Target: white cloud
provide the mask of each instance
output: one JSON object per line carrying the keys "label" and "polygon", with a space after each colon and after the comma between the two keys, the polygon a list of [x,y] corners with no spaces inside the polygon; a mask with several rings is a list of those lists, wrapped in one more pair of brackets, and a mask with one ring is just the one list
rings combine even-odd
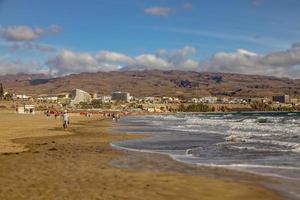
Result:
{"label": "white cloud", "polygon": [[196,49],[194,47],[188,46],[186,46],[181,49],[174,50],[170,52],[167,53],[167,57],[169,57],[169,59],[181,59],[179,60],[185,59],[186,56],[192,55],[196,53]]}
{"label": "white cloud", "polygon": [[[234,52],[219,52],[213,55],[210,59],[199,61],[191,59],[191,56],[196,53],[196,49],[190,46],[187,46],[180,49],[171,50],[161,49],[153,54],[143,54],[133,57],[121,53],[109,51],[101,51],[97,53],[81,53],[65,50],[58,52],[56,56],[47,61],[42,69],[44,72],[46,66],[50,74],[56,76],[60,76],[75,73],[104,71],[127,70],[149,70],[153,69],[166,70],[182,70],[205,71],[222,72],[248,74],[268,75],[273,76],[296,78],[300,78],[300,43],[296,43],[288,49],[284,51],[272,52],[264,55],[255,53],[244,49],[239,49]],[[10,61],[6,58],[0,58],[0,74],[10,73],[25,72],[31,73],[41,71],[41,65],[32,62]]]}
{"label": "white cloud", "polygon": [[211,71],[226,72],[248,74],[254,74],[276,76],[283,77],[300,78],[300,43],[292,45],[292,47],[285,51],[276,52],[272,52],[265,55],[261,55],[251,52],[244,50],[238,50],[232,53],[222,52],[216,53],[211,59],[199,63],[199,70],[206,71]]}
{"label": "white cloud", "polygon": [[19,59],[12,60],[8,59],[2,59],[4,58],[0,59],[0,75],[12,74],[21,73],[19,72],[26,73],[43,73],[45,69],[41,68],[40,64],[33,60],[34,61],[23,61]]}
{"label": "white cloud", "polygon": [[95,55],[93,55],[89,53],[78,53],[67,50],[62,50],[64,51],[59,52],[59,54],[53,58],[47,61],[46,63],[49,68],[50,74],[56,76],[60,76],[69,74],[74,73],[88,72],[107,71],[117,70],[119,66],[112,64],[99,62]]}
{"label": "white cloud", "polygon": [[192,47],[188,46],[185,46],[184,48],[171,51],[163,50],[165,49],[160,49],[156,54],[157,56],[166,60],[167,60],[170,65],[175,69],[185,68],[187,63],[190,63],[187,65],[191,66],[191,60],[188,61],[190,62],[185,62],[187,61],[187,57],[196,53],[196,49]]}
{"label": "white cloud", "polygon": [[109,61],[107,62],[116,62],[127,63],[132,62],[132,58],[131,58],[128,56],[124,54],[108,51],[102,51],[96,54],[96,59],[103,62]]}
{"label": "white cloud", "polygon": [[26,26],[16,26],[0,27],[0,37],[7,41],[18,41],[16,42],[25,41],[31,41],[36,40],[46,35],[53,34],[60,32],[60,28],[56,25],[53,25],[46,29],[40,28],[39,27],[35,28],[30,27]]}
{"label": "white cloud", "polygon": [[177,67],[178,71],[179,69],[180,71],[182,66],[183,70],[186,70],[197,71],[197,69],[199,65],[200,64],[196,61],[189,59],[182,61]]}
{"label": "white cloud", "polygon": [[146,8],[144,11],[144,13],[149,15],[160,16],[164,17],[170,15],[170,14],[172,10],[171,8],[167,7],[148,7],[150,8]]}
{"label": "white cloud", "polygon": [[47,61],[46,65],[48,66],[52,75],[59,76],[68,74],[72,73],[89,72],[103,71],[120,70],[118,69],[127,70],[138,70],[153,69],[168,70],[184,68],[190,69],[195,68],[196,62],[191,60],[187,60],[187,56],[195,53],[197,51],[192,47],[187,46],[183,48],[171,51],[161,50],[155,54],[145,54],[139,55],[135,57],[131,57],[120,53],[108,51],[101,51],[97,53],[93,54],[89,53],[78,53],[67,50],[64,50],[60,52],[53,58]]}
{"label": "white cloud", "polygon": [[190,61],[192,60],[187,60],[187,57],[191,55],[196,53],[196,49],[192,47],[188,46],[184,47],[185,48],[169,51],[162,49],[158,50],[156,54],[151,54],[141,55],[135,58],[134,58],[133,62],[125,63],[127,64],[124,68],[124,69],[129,70],[140,70],[149,69],[147,70],[153,69],[168,70],[184,68],[191,68],[192,64],[194,69],[195,65],[195,62]]}
{"label": "white cloud", "polygon": [[41,44],[30,42],[23,42],[21,43],[15,43],[10,46],[10,50],[13,52],[20,50],[35,50],[41,52],[54,52],[58,49],[50,45],[45,44]]}
{"label": "white cloud", "polygon": [[134,58],[134,61],[130,63],[127,63],[127,66],[123,69],[130,70],[137,70],[152,69],[167,70],[171,69],[171,65],[165,60],[154,55],[150,54],[144,54]]}

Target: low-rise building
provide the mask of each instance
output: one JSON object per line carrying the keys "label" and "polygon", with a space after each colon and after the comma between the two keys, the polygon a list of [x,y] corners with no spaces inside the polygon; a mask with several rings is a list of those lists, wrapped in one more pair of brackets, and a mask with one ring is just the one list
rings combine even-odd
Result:
{"label": "low-rise building", "polygon": [[188,98],[188,103],[201,103],[201,99],[199,98],[190,98],[189,100]]}
{"label": "low-rise building", "polygon": [[35,112],[35,106],[33,105],[24,105],[20,106],[17,106],[16,111],[18,114],[34,114]]}
{"label": "low-rise building", "polygon": [[130,101],[130,93],[126,92],[116,91],[114,93],[113,91],[111,98],[113,101],[117,101],[128,102]]}
{"label": "low-rise building", "polygon": [[142,101],[149,103],[154,103],[155,101],[155,97],[144,97],[143,96]]}
{"label": "low-rise building", "polygon": [[50,95],[48,96],[40,96],[36,99],[39,101],[44,102],[57,102],[58,101],[58,97],[54,95]]}
{"label": "low-rise building", "polygon": [[202,103],[206,103],[213,104],[217,103],[218,99],[217,97],[203,97],[202,99]]}
{"label": "low-rise building", "polygon": [[273,96],[273,102],[282,103],[290,103],[290,99],[289,95],[279,95],[277,96]]}
{"label": "low-rise building", "polygon": [[99,100],[103,103],[110,103],[112,99],[112,97],[110,96],[99,96],[98,95],[97,100]]}
{"label": "low-rise building", "polygon": [[23,100],[27,101],[33,98],[30,96],[28,96],[24,94],[13,94],[12,97],[13,100]]}

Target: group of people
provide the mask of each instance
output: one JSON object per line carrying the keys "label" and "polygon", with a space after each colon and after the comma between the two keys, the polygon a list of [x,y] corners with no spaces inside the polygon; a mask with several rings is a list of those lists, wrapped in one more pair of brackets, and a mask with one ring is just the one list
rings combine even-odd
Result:
{"label": "group of people", "polygon": [[57,119],[57,117],[61,117],[63,125],[64,130],[66,130],[68,128],[69,124],[69,115],[67,111],[68,110],[62,111],[64,112],[54,111],[52,112],[48,110],[44,112],[46,113],[44,114],[48,117],[50,117],[52,113],[53,114],[54,114],[55,119]]}
{"label": "group of people", "polygon": [[[68,127],[70,122],[69,121],[69,115],[67,111],[67,110],[59,112],[60,111],[52,111],[48,110],[44,112],[47,117],[50,117],[52,113],[53,114],[56,120],[58,117],[63,120],[62,121],[62,122],[64,130],[66,130]],[[103,113],[104,118],[108,119],[109,118],[113,120],[114,122],[118,122],[121,117],[122,116],[118,113]],[[87,117],[91,117],[91,113],[85,113],[86,118]]]}
{"label": "group of people", "polygon": [[112,120],[116,122],[121,118],[120,114],[116,113],[104,113],[104,116],[107,120],[107,118],[111,118]]}

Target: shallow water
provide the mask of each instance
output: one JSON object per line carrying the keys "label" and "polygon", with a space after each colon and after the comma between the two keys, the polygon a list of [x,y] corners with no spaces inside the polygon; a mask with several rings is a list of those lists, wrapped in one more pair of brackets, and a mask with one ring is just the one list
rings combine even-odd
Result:
{"label": "shallow water", "polygon": [[124,118],[120,121],[119,131],[134,133],[149,134],[152,136],[144,139],[134,140],[119,142],[114,142],[113,145],[120,147],[134,150],[156,152],[169,154],[173,158],[179,161],[200,165],[204,165],[218,167],[223,167],[266,175],[285,179],[300,182],[300,113],[235,113],[233,114],[186,114],[146,116],[131,116]]}

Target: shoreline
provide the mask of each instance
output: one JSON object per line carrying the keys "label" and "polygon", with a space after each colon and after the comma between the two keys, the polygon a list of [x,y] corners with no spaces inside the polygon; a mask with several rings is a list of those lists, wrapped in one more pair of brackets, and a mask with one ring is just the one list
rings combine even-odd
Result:
{"label": "shoreline", "polygon": [[[172,160],[179,164],[190,166],[192,166],[195,168],[208,169],[210,175],[203,175],[206,176],[210,176],[216,172],[214,171],[228,171],[232,174],[241,174],[237,177],[242,177],[248,180],[249,176],[255,176],[255,178],[251,178],[250,182],[257,181],[256,178],[260,179],[266,179],[264,185],[273,190],[279,191],[285,198],[290,199],[297,199],[300,197],[298,188],[300,187],[299,179],[282,176],[275,174],[265,173],[261,172],[261,173],[255,171],[249,170],[244,170],[243,168],[237,169],[238,166],[214,165],[195,163],[186,162],[179,159],[174,155],[170,153],[166,152],[162,152],[158,150],[137,149],[123,146],[113,142],[109,144],[111,147],[128,153],[128,152],[136,154],[147,154],[155,156],[159,155],[163,158],[164,157]],[[140,134],[145,137],[153,137],[151,134],[145,133]],[[130,131],[121,131],[121,133],[131,134]],[[228,178],[231,180],[238,180],[233,177]],[[222,175],[214,178],[224,178]],[[118,131],[119,127],[118,126],[114,128]],[[282,113],[292,113],[290,112],[279,112]],[[124,125],[126,128],[127,125],[122,124],[122,128]],[[266,113],[275,113],[273,112],[263,112]],[[198,114],[200,113],[189,113],[192,114]],[[201,113],[202,114],[206,113]]]}
{"label": "shoreline", "polygon": [[[169,159],[155,156],[148,157],[133,155],[129,158],[123,151],[116,150],[110,147],[110,142],[118,140],[124,140],[141,137],[133,134],[118,134],[110,131],[110,122],[97,119],[85,120],[79,119],[70,131],[74,134],[56,136],[32,137],[15,139],[14,142],[26,145],[30,151],[6,155],[0,154],[1,167],[0,184],[4,186],[0,195],[1,199],[25,199],[29,197],[53,198],[58,197],[71,198],[89,197],[93,199],[100,197],[107,199],[140,199],[141,195],[147,199],[198,199],[200,194],[203,199],[281,199],[279,193],[266,188],[259,184],[267,180],[262,179],[260,183],[227,180],[223,180],[216,177],[208,177],[202,176],[208,172],[203,170],[200,176],[193,168],[187,168],[183,165]],[[118,160],[139,164],[120,168],[114,166]],[[227,174],[220,171],[216,173]]]}
{"label": "shoreline", "polygon": [[[115,145],[111,143],[110,146],[115,149],[124,152],[126,157],[122,157],[116,161],[112,162],[115,167],[124,168],[140,170],[142,169],[152,171],[156,171],[177,172],[194,176],[199,176],[212,178],[221,180],[230,181],[236,181],[240,183],[248,183],[252,184],[274,191],[278,192],[284,199],[297,200],[299,196],[297,194],[288,192],[286,189],[291,189],[296,190],[299,188],[299,184],[295,186],[293,185],[295,180],[289,178],[248,171],[240,170],[224,166],[215,166],[196,164],[181,161],[173,158],[171,154],[160,152],[156,152],[148,150],[139,150],[122,147]],[[173,168],[179,168],[179,170],[168,167],[164,167],[157,169],[145,167],[138,164],[137,161],[128,161],[125,159],[132,156],[137,157],[141,160],[143,160],[143,156],[147,157],[148,162],[155,162],[156,165],[159,166],[159,162],[153,161],[156,159],[161,161],[162,160],[172,163],[172,166],[176,166]],[[286,186],[287,184],[290,185],[286,188],[281,188]],[[181,168],[184,166],[186,169]]]}

